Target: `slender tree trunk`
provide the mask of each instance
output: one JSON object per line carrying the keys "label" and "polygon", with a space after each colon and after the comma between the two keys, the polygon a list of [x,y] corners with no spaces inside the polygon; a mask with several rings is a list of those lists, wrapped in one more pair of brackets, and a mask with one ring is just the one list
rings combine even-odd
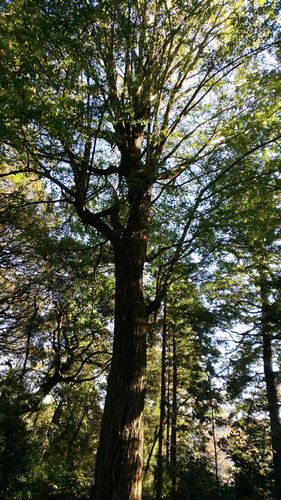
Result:
{"label": "slender tree trunk", "polygon": [[281,500],[281,424],[279,412],[278,396],[275,375],[272,365],[272,352],[271,337],[263,332],[263,353],[264,373],[266,385],[268,406],[270,419],[271,435],[273,458],[273,464],[275,484],[276,498],[277,500]]}
{"label": "slender tree trunk", "polygon": [[271,333],[269,329],[269,324],[270,306],[268,302],[266,279],[261,272],[261,301],[262,309],[261,326],[263,346],[263,355],[264,375],[265,379],[269,414],[270,418],[271,439],[273,456],[273,468],[275,484],[275,496],[276,500],[281,500],[281,423],[279,409],[278,394],[275,374],[273,368],[272,357],[272,342]]}
{"label": "slender tree trunk", "polygon": [[[211,394],[211,399],[210,403],[211,407],[211,416],[212,434],[214,450],[215,470],[216,483],[218,492],[219,492],[220,488],[219,478],[218,471],[218,457],[217,446],[216,431],[216,427],[214,411],[214,407],[212,395]],[[212,389],[211,387],[211,391],[212,393]]]}
{"label": "slender tree trunk", "polygon": [[177,470],[176,472],[177,464],[177,413],[178,409],[177,404],[177,385],[178,381],[177,364],[176,334],[173,332],[172,340],[173,350],[173,371],[172,406],[172,411],[171,434],[171,454],[172,476],[172,495],[176,495],[176,486]]}
{"label": "slender tree trunk", "polygon": [[149,468],[151,459],[153,455],[154,449],[158,440],[159,434],[159,428],[158,423],[155,431],[152,445],[149,452],[146,464],[144,470],[144,478],[146,478]]}
{"label": "slender tree trunk", "polygon": [[[85,419],[88,409],[89,408],[85,407],[82,412],[82,414],[78,422],[78,424],[71,440],[71,441],[68,446],[67,455],[66,459],[74,465],[75,461],[75,458],[77,458],[73,452],[74,445],[78,435],[81,429],[83,422],[84,418]],[[71,455],[73,454],[72,459],[71,461]]]}
{"label": "slender tree trunk", "polygon": [[161,376],[161,385],[160,408],[159,426],[158,447],[157,463],[156,478],[156,500],[161,500],[163,493],[163,466],[164,444],[164,436],[165,414],[166,383],[166,350],[167,328],[167,321],[166,298],[164,304],[163,328],[162,331],[162,353]]}
{"label": "slender tree trunk", "polygon": [[147,307],[144,300],[142,280],[146,249],[146,238],[137,237],[123,238],[115,245],[115,267],[116,281],[115,304],[115,324],[112,362],[109,374],[107,392],[97,455],[95,473],[90,498],[96,500],[141,500],[143,453],[143,415],[146,365],[146,343]]}
{"label": "slender tree trunk", "polygon": [[170,387],[171,381],[170,360],[170,342],[168,337],[167,342],[167,394],[166,398],[167,400],[166,404],[167,408],[167,412],[166,439],[166,465],[168,466],[170,462],[171,446],[170,430],[171,424],[171,419],[170,398]]}

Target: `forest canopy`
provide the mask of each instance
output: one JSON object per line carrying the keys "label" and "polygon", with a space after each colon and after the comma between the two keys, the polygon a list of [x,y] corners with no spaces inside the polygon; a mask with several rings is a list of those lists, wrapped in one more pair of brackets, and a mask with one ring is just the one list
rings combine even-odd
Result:
{"label": "forest canopy", "polygon": [[0,148],[1,182],[0,465],[0,493],[2,500],[49,500],[274,499],[281,499],[280,342],[281,313],[280,222],[280,101],[281,87],[280,2],[276,0],[0,0]]}

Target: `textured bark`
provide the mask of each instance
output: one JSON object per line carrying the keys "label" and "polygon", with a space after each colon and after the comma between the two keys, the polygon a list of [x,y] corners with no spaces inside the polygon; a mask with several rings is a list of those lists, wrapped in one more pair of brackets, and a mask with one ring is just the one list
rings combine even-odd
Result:
{"label": "textured bark", "polygon": [[142,461],[143,445],[143,416],[146,362],[146,326],[147,318],[142,287],[142,279],[143,257],[134,242],[123,241],[116,252],[116,300],[114,341],[112,362],[108,382],[107,395],[105,405],[96,464],[95,476],[91,496],[95,500],[114,499],[123,500],[141,500]]}
{"label": "textured bark", "polygon": [[273,369],[272,356],[273,358],[272,347],[272,341],[270,329],[270,306],[267,297],[267,292],[266,279],[261,272],[261,301],[262,305],[261,328],[263,347],[263,355],[264,375],[265,379],[269,414],[270,420],[271,438],[273,457],[273,468],[275,484],[275,496],[276,500],[281,500],[281,423],[279,409],[278,394],[276,380],[276,376]]}
{"label": "textured bark", "polygon": [[149,188],[142,178],[138,179],[137,172],[138,165],[135,165],[134,172],[127,182],[129,187],[128,198],[130,208],[126,227],[121,236],[113,243],[115,258],[115,318],[113,352],[112,361],[108,381],[108,385],[96,462],[95,474],[91,491],[90,498],[96,500],[142,500],[143,437],[143,415],[146,368],[146,346],[147,306],[144,299],[143,288],[143,272],[146,255],[147,241],[148,237],[147,228],[150,206],[150,192]]}

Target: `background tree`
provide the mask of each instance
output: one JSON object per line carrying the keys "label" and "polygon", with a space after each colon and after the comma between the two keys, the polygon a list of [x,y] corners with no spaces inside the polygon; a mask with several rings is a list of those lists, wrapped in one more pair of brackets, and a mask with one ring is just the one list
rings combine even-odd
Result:
{"label": "background tree", "polygon": [[[219,281],[225,281],[221,297],[226,307],[227,321],[234,323],[233,342],[238,344],[237,354],[233,356],[232,365],[234,369],[229,384],[233,394],[239,394],[255,379],[262,363],[267,402],[267,410],[269,415],[271,432],[271,443],[273,455],[273,465],[276,489],[275,497],[279,498],[280,482],[280,417],[279,412],[280,398],[278,385],[279,377],[279,369],[278,358],[279,354],[280,306],[279,279],[280,269],[279,246],[280,220],[279,197],[276,181],[276,175],[271,173],[261,181],[253,183],[250,192],[246,192],[238,198],[234,193],[225,205],[224,223],[220,218],[220,225],[225,224],[223,236],[224,246],[224,256],[219,265]],[[235,324],[240,321],[240,331],[235,335]],[[275,164],[275,157],[264,161]],[[237,205],[234,213],[233,204]]]}
{"label": "background tree", "polygon": [[[112,275],[103,273],[108,260],[108,250],[92,241],[82,240],[74,225],[70,225],[62,212],[55,214],[48,204],[49,198],[35,175],[28,178],[19,175],[11,178],[3,186],[1,213],[1,347],[1,423],[0,478],[1,498],[42,498],[42,492],[45,498],[87,498],[92,467],[100,425],[103,400],[101,394],[104,389],[104,378],[110,362],[112,346]],[[96,259],[95,269],[86,258],[89,248]],[[89,285],[85,282],[90,275],[93,279]]]}

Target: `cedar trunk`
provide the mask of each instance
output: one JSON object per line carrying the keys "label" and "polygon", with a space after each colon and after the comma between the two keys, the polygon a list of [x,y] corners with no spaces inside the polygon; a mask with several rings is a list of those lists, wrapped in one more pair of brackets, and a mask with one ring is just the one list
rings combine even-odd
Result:
{"label": "cedar trunk", "polygon": [[149,190],[139,189],[140,184],[136,183],[129,191],[129,198],[131,207],[127,226],[121,237],[114,242],[115,268],[115,320],[112,362],[108,380],[107,392],[98,448],[94,480],[90,496],[91,500],[141,500],[142,494],[143,445],[143,415],[146,368],[146,344],[147,306],[144,299],[143,288],[143,272],[146,254],[147,240],[147,223],[149,216],[149,207],[150,195]]}
{"label": "cedar trunk", "polygon": [[91,494],[91,499],[100,500],[141,500],[143,437],[143,416],[146,362],[146,329],[147,317],[142,286],[142,277],[144,260],[141,246],[136,242],[122,240],[115,251],[116,279],[115,312],[115,326],[112,362],[108,380],[107,392],[96,463],[94,482]]}

